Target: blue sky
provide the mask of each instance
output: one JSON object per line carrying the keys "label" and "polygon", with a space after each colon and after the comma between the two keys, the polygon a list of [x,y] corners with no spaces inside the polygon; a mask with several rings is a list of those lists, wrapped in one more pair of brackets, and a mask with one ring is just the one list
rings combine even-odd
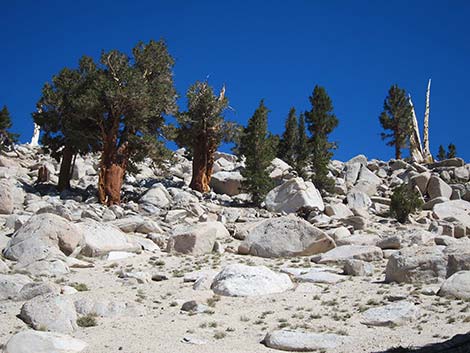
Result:
{"label": "blue sky", "polygon": [[[412,94],[420,125],[423,117],[427,79],[432,77],[430,127],[431,151],[436,155],[439,144],[455,143],[460,156],[470,160],[470,120],[466,105],[470,94],[470,20],[470,1],[360,1],[301,1],[179,1],[22,1],[2,1],[0,13],[0,105],[9,107],[14,123],[14,131],[20,133],[22,141],[29,141],[32,131],[31,114],[40,95],[42,85],[63,67],[76,67],[79,57],[85,54],[98,58],[101,50],[117,49],[129,53],[137,41],[164,38],[176,62],[174,69],[176,87],[181,97],[194,81],[207,79],[218,90],[225,82],[230,105],[235,109],[226,114],[227,118],[245,124],[263,97],[270,111],[268,128],[275,133],[282,133],[285,118],[292,105],[300,112],[309,109],[308,97],[316,84],[323,85],[330,94],[340,123],[331,138],[340,144],[334,158],[346,160],[362,152],[370,158],[390,159],[393,155],[393,148],[387,147],[380,137],[381,128],[378,119],[389,87],[396,83]],[[184,101],[180,100],[180,108],[185,109]]]}

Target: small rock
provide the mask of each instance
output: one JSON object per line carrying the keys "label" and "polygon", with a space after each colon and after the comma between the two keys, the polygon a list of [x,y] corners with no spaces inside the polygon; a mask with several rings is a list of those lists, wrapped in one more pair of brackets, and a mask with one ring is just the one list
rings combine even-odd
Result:
{"label": "small rock", "polygon": [[263,342],[266,346],[271,348],[286,351],[311,352],[326,349],[334,349],[344,341],[345,337],[340,335],[323,333],[313,333],[285,330],[278,330],[267,334],[264,339]]}
{"label": "small rock", "polygon": [[373,266],[369,263],[364,261],[353,259],[349,259],[344,262],[344,268],[343,266],[344,273],[345,275],[358,276],[371,276],[373,273]]}
{"label": "small rock", "polygon": [[389,304],[381,307],[373,308],[369,309],[363,313],[361,323],[362,323],[368,326],[393,326],[402,325],[408,322],[413,320],[417,314],[417,310],[414,304],[409,302],[403,301],[398,302]]}

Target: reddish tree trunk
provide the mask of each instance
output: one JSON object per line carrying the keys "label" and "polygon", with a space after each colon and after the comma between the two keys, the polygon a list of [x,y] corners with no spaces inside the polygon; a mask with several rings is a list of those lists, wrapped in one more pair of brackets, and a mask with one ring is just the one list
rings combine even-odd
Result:
{"label": "reddish tree trunk", "polygon": [[192,174],[192,179],[190,185],[191,188],[200,192],[204,193],[210,191],[209,184],[207,177],[207,162],[206,145],[205,140],[201,139],[200,143],[195,144],[193,151],[193,158],[192,165],[193,169]]}
{"label": "reddish tree trunk", "polygon": [[70,189],[71,170],[72,166],[72,162],[74,154],[72,150],[67,146],[65,146],[62,152],[62,158],[60,168],[58,186],[58,191],[62,191],[66,189]]}
{"label": "reddish tree trunk", "polygon": [[205,193],[210,191],[210,187],[209,185],[212,177],[214,161],[214,157],[217,147],[215,140],[209,139],[203,135],[193,147],[193,166],[192,179],[190,185],[192,189]]}
{"label": "reddish tree trunk", "polygon": [[213,141],[210,140],[208,144],[206,155],[206,178],[208,186],[210,184],[213,172],[214,159],[214,155],[216,151],[217,147],[217,144]]}
{"label": "reddish tree trunk", "polygon": [[106,136],[100,164],[100,168],[98,184],[98,195],[100,203],[109,205],[120,204],[121,198],[121,190],[127,167],[128,159],[129,159],[127,142],[119,147],[116,146],[117,136],[117,130],[114,130],[114,132]]}
{"label": "reddish tree trunk", "polygon": [[116,204],[120,204],[120,195],[123,182],[125,174],[125,168],[121,165],[117,163],[112,163],[105,166],[102,165],[100,169],[99,178],[98,193],[100,202],[109,206]]}

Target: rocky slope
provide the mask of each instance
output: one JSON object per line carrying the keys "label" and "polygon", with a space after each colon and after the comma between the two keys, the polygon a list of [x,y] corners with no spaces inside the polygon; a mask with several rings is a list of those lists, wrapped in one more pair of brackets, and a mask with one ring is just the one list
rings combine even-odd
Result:
{"label": "rocky slope", "polygon": [[[0,275],[0,342],[5,352],[94,352],[271,352],[280,351],[379,352],[394,346],[415,346],[442,341],[456,334],[470,332],[470,166],[457,158],[425,166],[398,161],[383,162],[358,156],[345,163],[333,161],[329,168],[336,181],[335,196],[322,198],[313,184],[298,178],[288,165],[277,159],[272,162],[270,173],[278,186],[269,193],[263,209],[245,207],[248,196],[240,193],[241,164],[232,155],[217,153],[212,184],[214,192],[204,196],[187,188],[191,173],[191,164],[179,150],[166,170],[156,170],[146,163],[141,164],[139,174],[126,177],[122,206],[102,207],[94,196],[97,179],[97,159],[93,156],[78,158],[73,173],[73,190],[58,194],[53,186],[57,180],[58,164],[40,149],[22,145],[14,152],[0,155]],[[424,209],[403,226],[387,216],[392,188],[403,183],[410,183],[420,191],[425,202]],[[34,184],[41,166],[49,171],[50,183]]]}

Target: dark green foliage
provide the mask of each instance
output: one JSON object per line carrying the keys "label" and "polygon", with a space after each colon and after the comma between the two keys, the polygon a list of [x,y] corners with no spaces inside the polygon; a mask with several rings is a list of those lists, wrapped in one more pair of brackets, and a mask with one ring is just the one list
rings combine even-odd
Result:
{"label": "dark green foliage", "polygon": [[300,114],[298,124],[298,139],[296,149],[297,147],[297,157],[295,167],[300,177],[305,177],[305,173],[304,170],[307,164],[308,159],[309,155],[308,138],[306,133],[305,122],[305,118],[304,114]]}
{"label": "dark green foliage", "polygon": [[99,149],[98,140],[99,128],[90,115],[89,107],[93,104],[93,96],[90,91],[90,86],[96,77],[97,69],[91,58],[84,56],[80,60],[78,69],[63,68],[58,74],[53,76],[51,83],[47,83],[43,86],[42,95],[37,104],[38,110],[32,114],[35,122],[41,127],[42,135],[41,141],[46,151],[59,161],[62,156],[63,147],[70,149],[71,154],[86,153]]}
{"label": "dark green foliage", "polygon": [[297,156],[298,134],[298,124],[296,115],[295,108],[291,108],[287,117],[285,125],[285,130],[279,143],[278,156],[281,159],[291,166],[295,167]]}
{"label": "dark green foliage", "polygon": [[446,159],[446,152],[443,146],[441,145],[440,144],[439,148],[437,156],[436,156],[438,160],[442,161],[442,160]]}
{"label": "dark green foliage", "polygon": [[172,69],[175,61],[168,52],[165,42],[161,40],[157,42],[152,40],[147,44],[140,42],[133,48],[133,56],[132,60],[125,54],[115,50],[101,54],[99,75],[92,88],[97,99],[93,119],[101,129],[101,139],[116,138],[113,147],[117,149],[127,145],[128,154],[131,161],[136,162],[148,157],[157,162],[168,156],[167,151],[161,138],[164,134],[165,114],[173,114],[177,111],[176,100],[176,91],[174,87]]}
{"label": "dark green foliage", "polygon": [[2,150],[12,146],[12,144],[17,142],[20,135],[12,133],[8,131],[12,126],[10,114],[6,105],[0,111],[0,150]]}
{"label": "dark green foliage", "polygon": [[[82,154],[97,151],[102,151],[99,179],[99,194],[101,203],[109,197],[109,204],[119,202],[120,185],[127,170],[136,170],[134,163],[149,158],[157,163],[170,155],[162,140],[164,133],[164,115],[176,113],[176,93],[173,83],[172,69],[174,62],[163,41],[151,41],[147,44],[140,42],[134,47],[132,58],[116,50],[102,53],[99,64],[95,64],[92,58],[85,56],[81,58],[78,69],[64,69],[52,78],[52,82],[44,85],[41,97],[37,105],[38,109],[33,115],[35,121],[43,131],[42,144],[56,159],[62,159],[59,180],[59,190],[70,187],[69,183],[72,167],[72,157],[78,153]],[[106,190],[113,192],[112,198]]]}
{"label": "dark green foliage", "polygon": [[453,143],[450,143],[448,146],[448,151],[446,156],[448,159],[453,158],[455,158],[457,154],[456,147]]}
{"label": "dark green foliage", "polygon": [[214,161],[214,155],[222,141],[228,141],[234,138],[237,130],[232,123],[229,123],[224,120],[223,113],[228,105],[228,101],[225,95],[225,89],[223,87],[218,97],[214,94],[213,89],[209,86],[207,82],[197,82],[190,87],[187,93],[188,105],[188,110],[177,115],[177,119],[179,126],[176,131],[176,136],[175,140],[180,147],[185,147],[188,153],[192,158],[193,173],[190,185],[191,188],[200,192],[207,192],[211,189],[209,185],[211,180]]}
{"label": "dark green foliage", "polygon": [[437,155],[437,159],[442,161],[443,160],[452,158],[456,158],[457,154],[456,147],[453,143],[448,144],[448,148],[447,153],[445,149],[441,144],[439,147],[438,153]]}
{"label": "dark green foliage", "polygon": [[383,140],[390,139],[387,145],[395,147],[395,159],[402,159],[401,149],[406,148],[408,144],[412,131],[412,108],[405,91],[396,85],[392,85],[384,102],[383,111],[379,116],[379,120],[384,130],[390,130],[390,133],[382,133],[381,136]]}
{"label": "dark green foliage", "polygon": [[249,119],[247,127],[244,130],[240,139],[240,144],[238,148],[239,156],[243,155],[246,159],[245,163],[246,165],[242,173],[245,178],[242,184],[243,189],[252,194],[252,202],[259,206],[264,200],[265,195],[272,189],[273,183],[266,169],[270,164],[275,155],[275,146],[273,146],[276,138],[272,135],[268,134],[267,125],[267,120],[269,111],[265,105],[262,99],[253,116]]}
{"label": "dark green foliage", "polygon": [[391,198],[390,212],[391,216],[397,219],[401,223],[405,223],[408,219],[408,215],[415,212],[422,207],[423,203],[419,192],[411,188],[411,186],[407,184],[402,184],[394,189]]}
{"label": "dark green foliage", "polygon": [[184,147],[191,155],[198,137],[204,136],[209,140],[213,141],[217,147],[225,140],[230,140],[233,132],[230,125],[229,127],[224,119],[223,114],[228,105],[228,100],[224,95],[219,97],[215,95],[211,86],[206,82],[196,82],[187,91],[188,108],[186,112],[180,112],[177,116],[178,127],[176,131],[175,141],[179,147]]}
{"label": "dark green foliage", "polygon": [[337,148],[336,144],[328,141],[328,136],[337,126],[339,122],[333,111],[333,107],[332,102],[325,89],[319,86],[315,86],[313,93],[309,98],[312,108],[311,110],[305,113],[306,121],[308,128],[312,136],[309,141],[309,149],[311,153],[311,164],[314,174],[312,178],[314,185],[322,191],[332,191],[334,184],[334,180],[328,176],[328,165],[333,155],[332,150]]}
{"label": "dark green foliage", "polygon": [[77,319],[77,325],[80,327],[90,327],[97,326],[96,314],[88,314]]}

